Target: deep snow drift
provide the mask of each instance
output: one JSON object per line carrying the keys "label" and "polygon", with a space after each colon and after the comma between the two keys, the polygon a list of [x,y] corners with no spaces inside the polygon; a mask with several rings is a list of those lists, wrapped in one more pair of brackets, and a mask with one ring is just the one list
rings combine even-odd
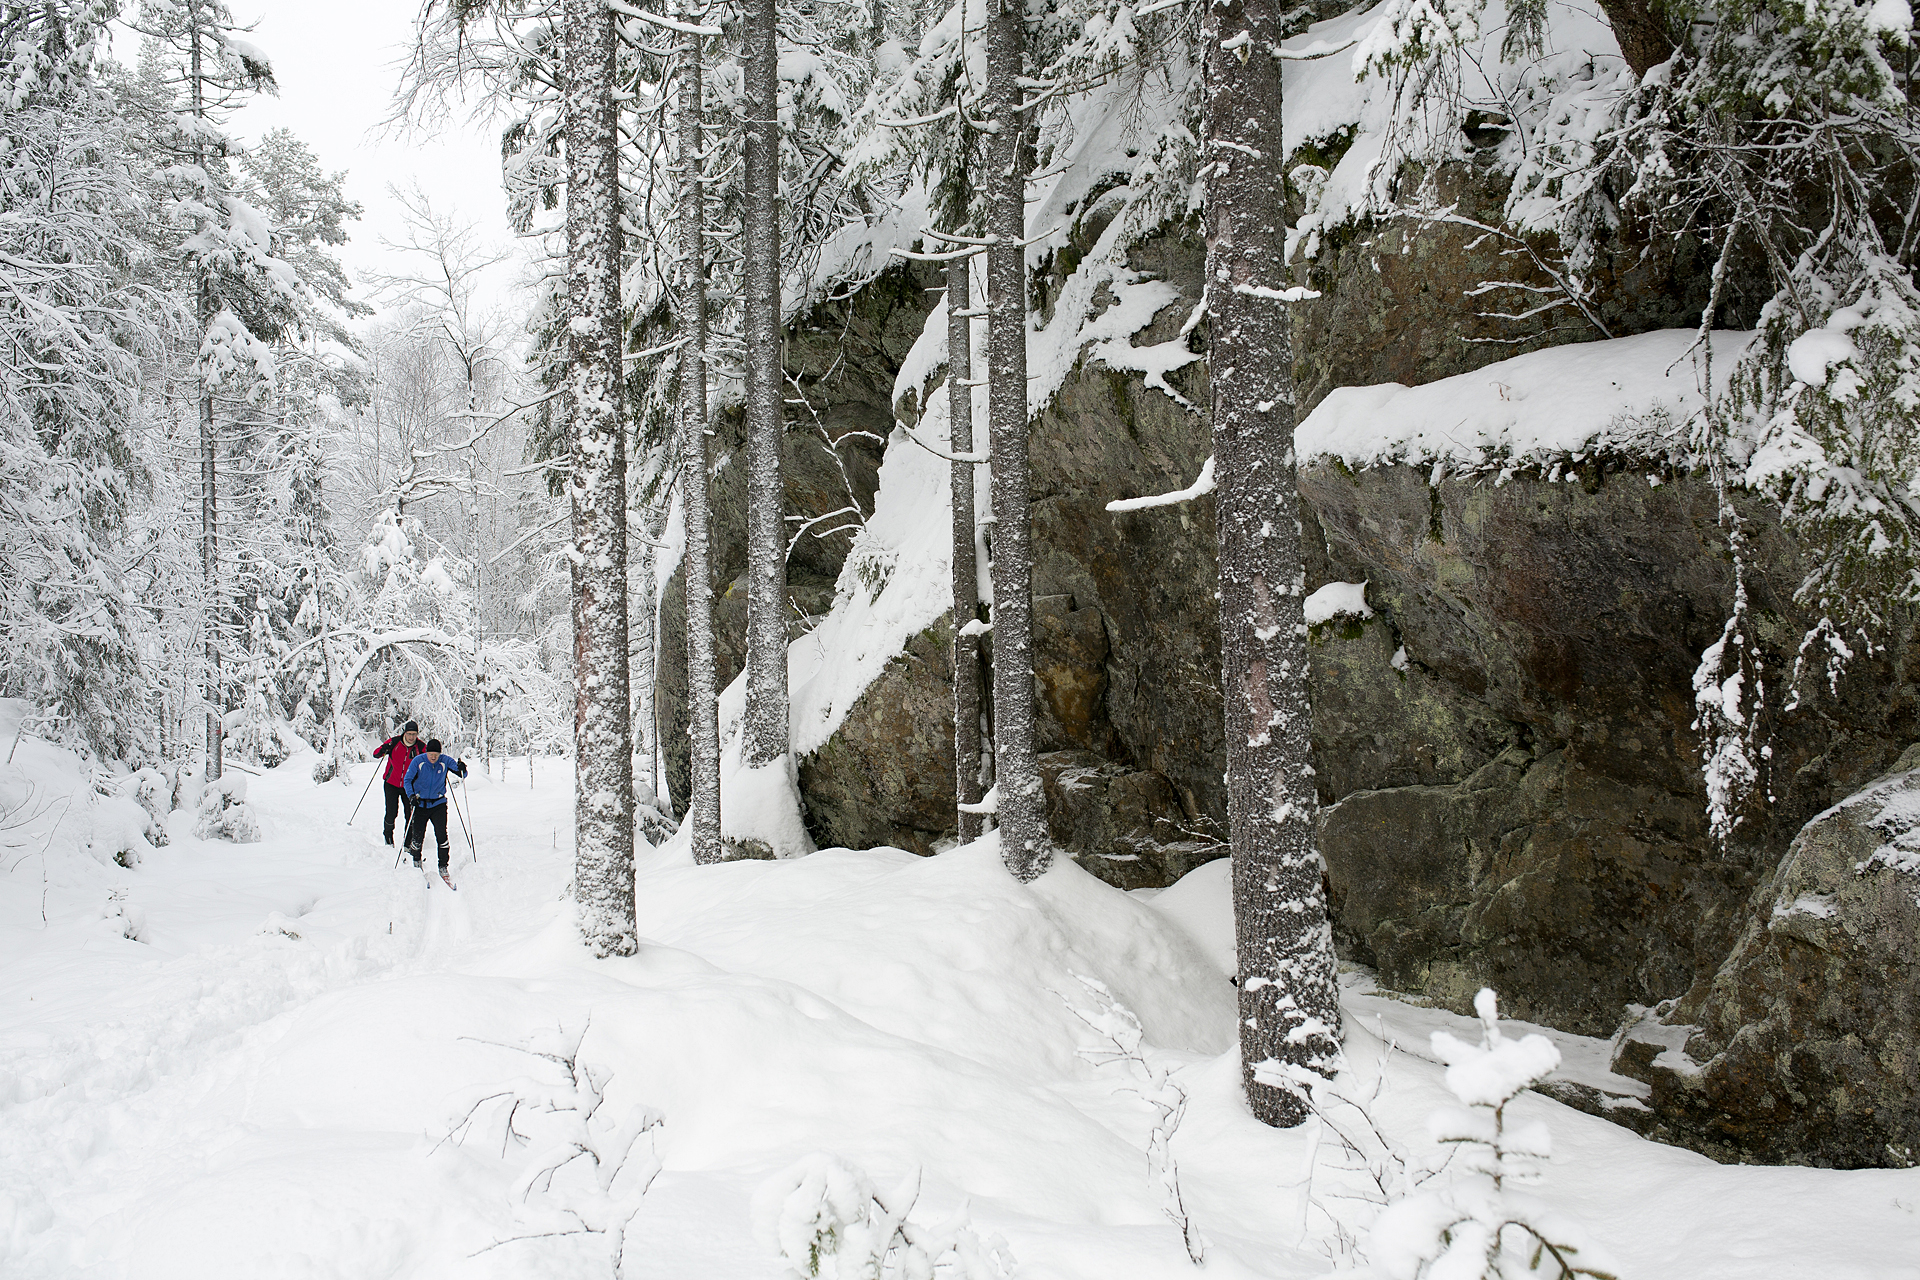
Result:
{"label": "deep snow drift", "polygon": [[[575,943],[566,905],[571,787],[564,763],[523,761],[469,786],[480,860],[456,856],[457,893],[393,865],[367,809],[346,828],[368,766],[345,784],[312,785],[301,758],[249,782],[265,839],[251,846],[200,842],[176,812],[169,843],[129,870],[81,844],[139,812],[89,792],[75,760],[27,737],[0,779],[0,798],[33,787],[51,806],[8,830],[0,889],[0,1275],[11,1277],[513,1277],[610,1275],[613,1229],[625,1222],[625,1276],[680,1280],[775,1280],[784,1170],[825,1152],[890,1191],[921,1175],[911,1219],[933,1225],[960,1211],[1030,1279],[1133,1280],[1194,1272],[1149,1165],[1145,1068],[1170,1072],[1189,1104],[1171,1144],[1182,1193],[1219,1276],[1307,1277],[1351,1264],[1395,1161],[1353,1106],[1333,1103],[1326,1123],[1278,1133],[1251,1122],[1238,1100],[1224,864],[1211,864],[1161,894],[1124,895],[1063,864],[1028,888],[1009,881],[986,844],[928,859],[882,850],[695,869],[668,851],[646,855],[639,873],[643,954],[595,963]],[[1639,1277],[1920,1277],[1920,1173],[1723,1168],[1532,1095],[1514,1108],[1552,1125],[1556,1156],[1543,1191]],[[1347,1096],[1370,1096],[1374,1123],[1416,1170],[1440,1163],[1425,1117],[1446,1099],[1427,1033],[1467,1021],[1383,998],[1350,981]],[[1102,985],[1144,1025],[1142,1063],[1100,1056],[1118,1016],[1087,979]],[[1604,1084],[1604,1046],[1556,1034],[1569,1074]]]}

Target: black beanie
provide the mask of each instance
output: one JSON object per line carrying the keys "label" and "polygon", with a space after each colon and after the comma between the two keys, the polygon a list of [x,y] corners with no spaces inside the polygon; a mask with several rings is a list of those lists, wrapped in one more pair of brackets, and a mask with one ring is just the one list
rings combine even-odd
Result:
{"label": "black beanie", "polygon": [[436,753],[442,751],[442,745],[438,739],[430,739],[426,744],[425,751],[429,753]]}
{"label": "black beanie", "polygon": [[403,732],[419,732],[419,727],[417,722],[410,720],[404,724]]}

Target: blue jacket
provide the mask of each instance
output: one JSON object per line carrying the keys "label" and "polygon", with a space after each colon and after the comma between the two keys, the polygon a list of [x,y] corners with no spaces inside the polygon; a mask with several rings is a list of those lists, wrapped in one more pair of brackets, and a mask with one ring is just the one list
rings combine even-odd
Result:
{"label": "blue jacket", "polygon": [[464,777],[467,773],[467,765],[443,752],[440,761],[436,764],[423,752],[414,759],[408,768],[402,787],[420,806],[433,807],[446,802],[447,776],[451,773]]}

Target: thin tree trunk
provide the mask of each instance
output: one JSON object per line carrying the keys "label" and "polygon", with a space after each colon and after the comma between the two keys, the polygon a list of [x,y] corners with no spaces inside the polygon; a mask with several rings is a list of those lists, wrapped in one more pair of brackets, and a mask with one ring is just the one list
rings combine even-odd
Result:
{"label": "thin tree trunk", "polygon": [[1025,250],[1025,193],[1028,162],[1020,104],[1025,38],[1022,0],[988,0],[986,43],[986,101],[999,130],[989,136],[986,154],[988,211],[987,279],[989,416],[992,462],[993,690],[998,817],[1004,863],[1018,880],[1029,881],[1048,869],[1053,855],[1045,824],[1044,797],[1034,750],[1031,624],[1031,547],[1027,391],[1027,274]]}
{"label": "thin tree trunk", "polygon": [[631,954],[637,949],[633,891],[633,810],[626,607],[626,552],[619,217],[614,16],[602,0],[566,0],[566,153],[568,170],[566,224],[570,309],[567,385],[573,444],[571,494],[576,608],[576,884],[583,938],[599,956]]}
{"label": "thin tree trunk", "polygon": [[783,759],[789,750],[784,500],[781,460],[784,429],[781,344],[780,251],[777,212],[780,132],[777,107],[777,25],[775,0],[752,0],[745,10],[745,143],[744,166],[746,423],[748,435],[748,644],[743,763],[756,768]]}
{"label": "thin tree trunk", "polygon": [[[1211,339],[1212,432],[1216,474],[1223,673],[1243,1084],[1253,1113],[1269,1125],[1290,1126],[1306,1119],[1305,1078],[1333,1075],[1339,1054],[1338,990],[1316,832],[1299,499],[1296,484],[1290,314],[1273,293],[1286,289],[1281,61],[1256,52],[1278,47],[1285,30],[1281,0],[1210,0],[1206,11],[1203,138],[1208,162],[1206,299]],[[1228,36],[1244,47],[1222,50]]]}
{"label": "thin tree trunk", "polygon": [[689,814],[691,821],[691,850],[696,863],[708,864],[722,861],[719,783],[719,752],[710,551],[710,463],[707,390],[703,154],[703,50],[700,36],[688,34],[682,75],[678,123],[681,179],[679,216],[682,248],[679,328],[682,336],[680,386],[681,474],[685,530],[683,565],[687,644],[687,696],[691,743]]}
{"label": "thin tree trunk", "polygon": [[[215,781],[223,775],[223,672],[219,647],[220,597],[218,582],[217,458],[212,389],[203,370],[199,383],[199,399],[202,491],[201,500],[203,577],[206,597],[205,646],[207,722],[206,735],[206,781]],[[197,6],[190,10],[192,18],[189,76],[191,88],[191,111],[197,123],[204,124],[206,115]],[[205,263],[197,266],[196,308],[199,333],[204,337],[214,315],[214,301]],[[207,160],[205,130],[196,130],[194,148],[195,164],[204,170]]]}
{"label": "thin tree trunk", "polygon": [[[974,463],[954,462],[951,467],[954,717],[954,741],[957,803],[976,806],[981,799],[980,668],[981,646],[978,635],[961,635],[962,628],[978,618],[979,595],[975,543]],[[971,258],[957,258],[947,265],[947,301],[949,320],[949,451],[959,455],[973,452],[971,324]],[[984,827],[983,815],[958,810],[956,834],[963,843],[978,838]]]}
{"label": "thin tree trunk", "polygon": [[[630,580],[634,585],[629,592],[630,620],[629,644],[632,705],[633,769],[636,797],[644,784],[651,804],[657,800],[657,745],[655,741],[654,686],[656,677],[657,603],[655,548],[664,519],[656,504],[650,503],[641,509],[642,544],[632,551],[629,567]],[[662,464],[671,468],[671,449]]]}

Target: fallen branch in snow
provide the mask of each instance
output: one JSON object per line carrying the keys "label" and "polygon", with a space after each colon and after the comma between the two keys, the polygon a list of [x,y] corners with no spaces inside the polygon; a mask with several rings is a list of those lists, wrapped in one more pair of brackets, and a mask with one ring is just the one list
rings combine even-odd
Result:
{"label": "fallen branch in snow", "polygon": [[903,422],[896,420],[895,429],[904,435],[908,440],[937,457],[950,462],[962,463],[985,464],[991,461],[990,453],[956,454],[942,449],[929,443],[918,436]]}
{"label": "fallen branch in snow", "polygon": [[[547,1061],[565,1072],[556,1084],[526,1077],[477,1098],[451,1126],[433,1150],[449,1143],[460,1147],[479,1128],[498,1132],[503,1161],[517,1145],[530,1153],[510,1187],[517,1217],[530,1214],[546,1220],[526,1223],[530,1229],[493,1242],[468,1256],[475,1256],[510,1244],[584,1235],[604,1237],[616,1280],[624,1275],[627,1228],[663,1167],[651,1136],[665,1118],[649,1107],[633,1106],[609,1120],[606,1089],[613,1076],[585,1062],[580,1050],[591,1024],[563,1051],[478,1041]],[[646,1151],[635,1160],[641,1138],[647,1138]]]}
{"label": "fallen branch in snow", "polygon": [[1181,1231],[1184,1246],[1193,1267],[1205,1266],[1207,1243],[1185,1202],[1171,1143],[1184,1118],[1188,1097],[1169,1070],[1151,1065],[1142,1050],[1144,1031],[1136,1015],[1118,1000],[1103,982],[1077,973],[1073,976],[1099,1006],[1090,1012],[1063,993],[1055,992],[1071,1012],[1113,1047],[1079,1050],[1079,1057],[1097,1067],[1124,1064],[1144,1078],[1144,1084],[1131,1084],[1121,1087],[1142,1099],[1156,1114],[1149,1136],[1147,1154],[1150,1178],[1159,1184],[1165,1199],[1163,1212]]}

